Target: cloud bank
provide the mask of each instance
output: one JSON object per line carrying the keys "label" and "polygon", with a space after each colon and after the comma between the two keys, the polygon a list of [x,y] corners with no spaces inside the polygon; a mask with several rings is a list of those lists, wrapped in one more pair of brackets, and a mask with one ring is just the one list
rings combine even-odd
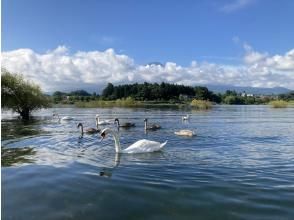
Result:
{"label": "cloud bank", "polygon": [[263,53],[256,51],[250,45],[245,44],[243,62],[239,65],[225,65],[208,62],[202,62],[192,61],[189,66],[182,66],[172,62],[168,62],[164,65],[139,65],[130,57],[126,55],[116,53],[112,48],[104,51],[79,51],[72,54],[66,46],[59,46],[55,49],[42,54],[36,52],[31,49],[19,49],[2,53],[2,67],[12,72],[22,73],[27,78],[39,84],[45,92],[52,92],[57,90],[64,91],[69,91],[77,89],[85,89],[89,91],[101,91],[109,81],[114,84],[119,84],[141,82],[168,82],[188,85],[211,84],[262,87],[277,87],[279,86],[294,89],[294,48],[283,55],[275,55],[271,56],[267,53]]}

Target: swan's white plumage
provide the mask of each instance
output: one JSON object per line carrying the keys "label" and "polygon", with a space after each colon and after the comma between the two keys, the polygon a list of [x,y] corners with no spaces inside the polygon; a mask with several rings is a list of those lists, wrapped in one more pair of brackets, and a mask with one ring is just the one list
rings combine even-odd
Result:
{"label": "swan's white plumage", "polygon": [[111,134],[113,136],[115,144],[115,149],[117,153],[127,153],[131,154],[138,153],[148,153],[152,152],[159,151],[166,145],[167,141],[163,143],[142,139],[134,143],[127,148],[122,150],[121,149],[118,133],[114,131],[109,128],[106,128],[102,130],[101,133],[102,138],[106,137],[108,135],[106,134]]}
{"label": "swan's white plumage", "polygon": [[174,132],[176,135],[183,136],[194,136],[195,134],[193,131],[189,130],[182,130]]}
{"label": "swan's white plumage", "polygon": [[97,121],[98,125],[105,125],[112,124],[111,120],[100,120],[99,115],[96,115],[96,119],[99,121]]}
{"label": "swan's white plumage", "polygon": [[56,117],[58,118],[58,121],[67,121],[74,120],[74,118],[69,116],[65,116],[61,118],[60,117],[58,113],[54,113],[53,116],[53,118]]}
{"label": "swan's white plumage", "polygon": [[185,115],[187,116],[183,116],[182,119],[183,120],[189,120],[189,115]]}
{"label": "swan's white plumage", "polygon": [[125,149],[120,152],[123,153],[147,153],[152,152],[159,151],[166,145],[167,141],[161,144],[161,143],[155,141],[145,140],[147,139],[142,139],[132,144],[132,145]]}
{"label": "swan's white plumage", "polygon": [[99,121],[98,124],[101,125],[106,125],[111,124],[111,121],[109,120],[102,120],[104,121]]}
{"label": "swan's white plumage", "polygon": [[74,118],[69,116],[64,116],[66,117],[62,117],[61,120],[69,121],[70,120],[74,120]]}

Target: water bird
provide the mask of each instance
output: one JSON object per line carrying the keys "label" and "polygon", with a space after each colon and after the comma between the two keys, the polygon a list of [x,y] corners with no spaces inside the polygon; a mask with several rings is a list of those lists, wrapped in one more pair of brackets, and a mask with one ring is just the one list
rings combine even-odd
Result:
{"label": "water bird", "polygon": [[105,125],[112,124],[111,120],[100,120],[100,117],[97,113],[96,117],[98,120],[98,125]]}
{"label": "water bird", "polygon": [[120,122],[118,118],[115,118],[115,123],[116,123],[118,128],[123,127],[121,128],[126,128],[135,127],[135,123],[127,122],[123,122],[125,123],[120,124]]}
{"label": "water bird", "polygon": [[182,116],[182,120],[189,120],[190,116],[187,114],[186,116]]}
{"label": "water bird", "polygon": [[69,116],[65,116],[61,118],[60,117],[58,113],[54,113],[53,115],[53,119],[55,117],[57,117],[59,122],[60,121],[62,120],[63,121],[67,121],[74,120],[74,118]]}
{"label": "water bird", "polygon": [[82,123],[78,123],[77,128],[80,128],[81,134],[82,137],[84,133],[85,133],[89,134],[93,134],[98,133],[100,132],[100,128],[99,130],[97,126],[97,128],[86,128],[85,131],[86,132],[84,132],[84,128]]}
{"label": "water bird", "polygon": [[197,135],[191,130],[182,130],[174,132],[176,135],[183,136],[187,136],[191,137],[195,135]]}
{"label": "water bird", "polygon": [[145,130],[154,130],[161,129],[161,126],[157,124],[154,124],[148,125],[148,120],[146,117],[144,120],[145,126]]}
{"label": "water bird", "polygon": [[113,137],[115,144],[115,149],[116,153],[127,153],[131,154],[136,153],[148,153],[152,152],[159,151],[166,145],[167,141],[163,142],[165,143],[161,143],[154,141],[152,141],[144,139],[139,140],[131,145],[125,149],[121,149],[119,137],[117,132],[114,131],[109,128],[106,128],[101,131],[101,137],[102,137],[101,141],[109,134],[111,134]]}

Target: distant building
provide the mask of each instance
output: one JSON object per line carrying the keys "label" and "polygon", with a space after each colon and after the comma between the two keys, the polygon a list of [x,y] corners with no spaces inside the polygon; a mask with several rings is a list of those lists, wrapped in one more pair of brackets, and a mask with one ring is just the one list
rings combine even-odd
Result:
{"label": "distant building", "polygon": [[254,94],[247,94],[245,91],[241,93],[241,96],[244,97],[254,97]]}
{"label": "distant building", "polygon": [[184,94],[180,94],[179,97],[180,100],[184,100],[187,101],[189,97],[189,96]]}

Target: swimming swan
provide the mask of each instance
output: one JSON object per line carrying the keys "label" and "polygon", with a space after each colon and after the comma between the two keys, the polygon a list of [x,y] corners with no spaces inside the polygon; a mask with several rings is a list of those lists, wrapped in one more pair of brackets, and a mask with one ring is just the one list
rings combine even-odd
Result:
{"label": "swimming swan", "polygon": [[174,132],[176,135],[183,136],[187,136],[191,137],[195,135],[196,135],[193,131],[189,130],[182,130]]}
{"label": "swimming swan", "polygon": [[96,117],[98,120],[98,125],[106,125],[111,124],[113,123],[109,120],[102,120],[102,121],[98,118],[100,117],[97,113]]}
{"label": "swimming swan", "polygon": [[116,118],[115,120],[115,124],[116,122],[118,129],[119,127],[126,128],[135,127],[135,123],[127,122],[125,122],[121,124],[120,123],[118,118]]}
{"label": "swimming swan", "polygon": [[105,135],[110,134],[113,136],[115,144],[115,151],[118,153],[127,153],[131,154],[136,153],[148,153],[152,152],[159,151],[166,145],[167,141],[166,141],[163,143],[161,143],[144,139],[142,139],[134,143],[130,146],[127,148],[122,150],[120,144],[118,133],[114,131],[109,128],[106,128],[102,130],[101,133],[102,140],[107,136]]}
{"label": "swimming swan", "polygon": [[148,120],[146,117],[144,120],[145,126],[145,130],[156,130],[161,128],[161,126],[157,124],[152,124],[148,126],[148,123],[147,125]]}
{"label": "swimming swan", "polygon": [[65,121],[74,120],[74,118],[69,116],[65,116],[61,118],[60,117],[58,113],[54,113],[53,115],[53,119],[55,117],[57,117],[59,122],[61,120]]}
{"label": "swimming swan", "polygon": [[83,125],[82,123],[78,123],[77,128],[80,128],[81,134],[81,138],[85,132],[86,133],[89,134],[93,134],[98,133],[100,132],[100,128],[99,130],[97,126],[97,129],[93,128],[86,128],[84,133],[84,131]]}
{"label": "swimming swan", "polygon": [[187,113],[187,115],[182,117],[182,120],[189,120],[189,116],[190,117]]}

